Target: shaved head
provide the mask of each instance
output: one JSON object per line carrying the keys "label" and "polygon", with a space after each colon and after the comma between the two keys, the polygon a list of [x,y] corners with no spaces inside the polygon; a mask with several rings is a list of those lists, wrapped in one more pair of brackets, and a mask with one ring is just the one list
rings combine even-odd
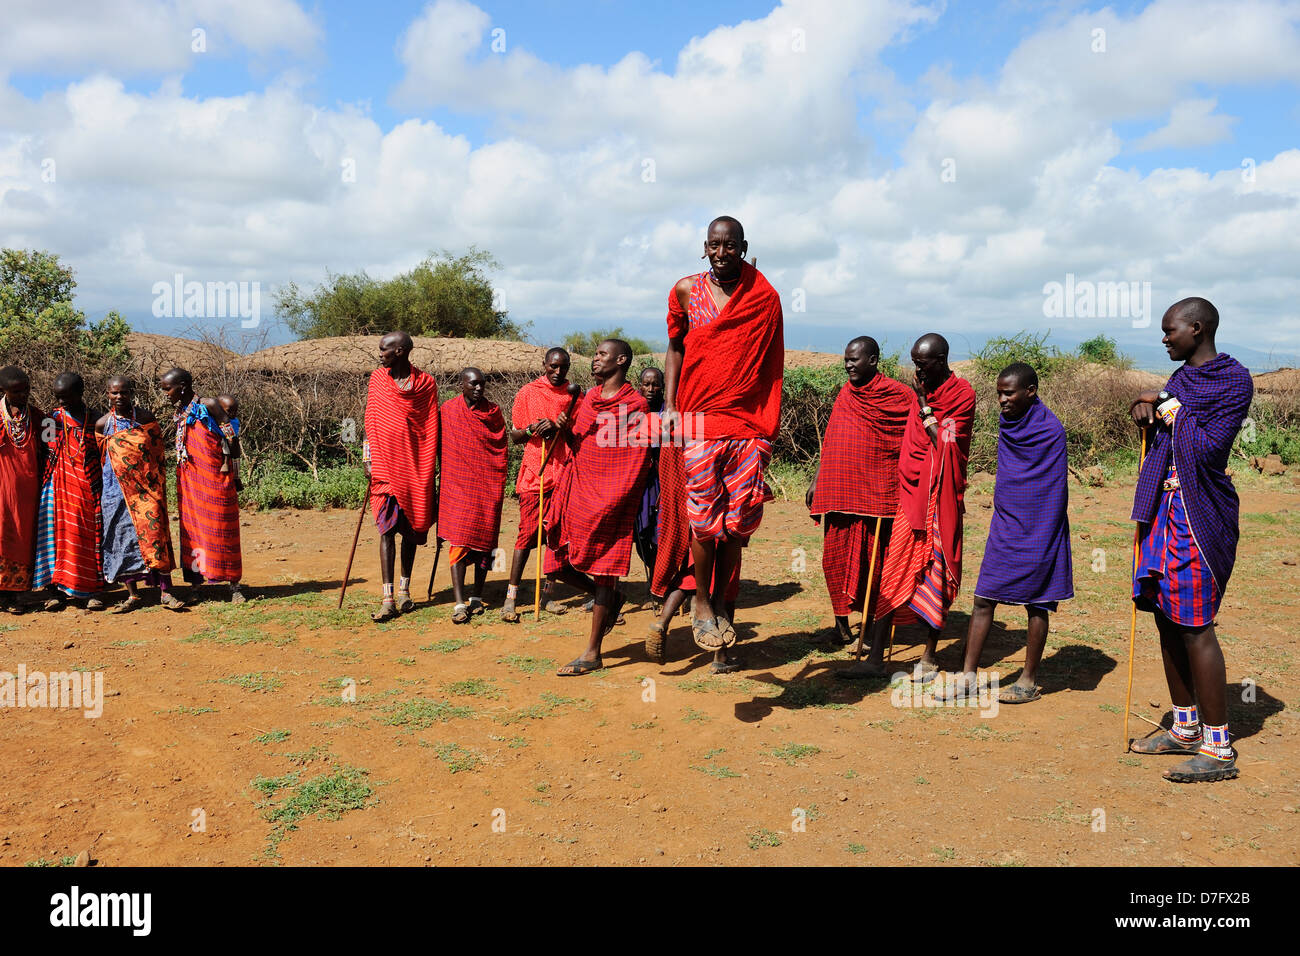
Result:
{"label": "shaved head", "polygon": [[949,344],[943,336],[937,333],[927,333],[917,339],[912,351],[926,356],[933,359],[947,360],[949,352]]}
{"label": "shaved head", "polygon": [[388,332],[384,335],[381,341],[381,345],[385,342],[391,342],[397,347],[403,349],[408,355],[414,346],[413,340],[409,334],[404,331],[396,330]]}
{"label": "shaved head", "polygon": [[880,350],[878,342],[872,337],[863,335],[852,339],[846,346],[846,351],[859,347],[866,349],[866,357],[870,358],[872,357],[879,358]]}
{"label": "shaved head", "polygon": [[84,393],[84,380],[80,374],[73,372],[63,372],[56,377],[53,383],[53,390],[56,394],[67,395]]}
{"label": "shaved head", "polygon": [[188,370],[177,367],[169,370],[161,376],[161,381],[166,382],[172,382],[176,384],[184,384],[192,387],[193,381],[192,375]]}
{"label": "shaved head", "polygon": [[1021,388],[1027,388],[1038,385],[1038,377],[1036,371],[1029,364],[1022,362],[1016,362],[1009,365],[1000,372],[999,380],[1005,379],[1014,382]]}
{"label": "shaved head", "polygon": [[714,226],[720,224],[727,224],[731,226],[735,234],[735,238],[739,241],[744,239],[744,230],[742,225],[738,220],[733,217],[724,215],[716,218],[709,224],[708,232],[712,232]]}
{"label": "shaved head", "polygon": [[464,381],[469,379],[476,375],[480,378],[484,377],[482,371],[476,367],[466,367],[461,370],[460,375],[461,380]]}
{"label": "shaved head", "polygon": [[626,356],[629,366],[633,357],[633,352],[629,343],[624,340],[616,338],[610,338],[601,343],[613,346],[613,352],[616,356],[621,355]]}
{"label": "shaved head", "polygon": [[1175,317],[1188,324],[1200,322],[1203,330],[1208,337],[1213,338],[1217,330],[1219,322],[1219,313],[1216,307],[1207,300],[1201,297],[1188,297],[1177,302],[1169,308],[1168,314]]}
{"label": "shaved head", "polygon": [[133,390],[136,388],[136,382],[129,376],[122,374],[115,374],[107,379],[105,384],[106,388],[110,388],[116,385]]}
{"label": "shaved head", "polygon": [[570,353],[565,349],[561,347],[553,347],[545,353],[545,360],[546,364],[550,363],[554,357],[560,357],[566,360],[570,359]]}

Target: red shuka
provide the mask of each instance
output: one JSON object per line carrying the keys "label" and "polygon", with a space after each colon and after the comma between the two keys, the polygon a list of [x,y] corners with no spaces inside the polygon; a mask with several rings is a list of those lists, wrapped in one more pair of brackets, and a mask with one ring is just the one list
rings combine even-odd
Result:
{"label": "red shuka", "polygon": [[549,543],[553,549],[567,548],[567,562],[578,570],[593,576],[625,576],[629,570],[632,545],[632,528],[648,473],[649,455],[648,404],[633,386],[626,382],[611,398],[602,398],[600,385],[588,391],[576,411],[572,429],[577,443],[558,495],[548,505]]}
{"label": "red shuka", "polygon": [[[533,435],[526,443],[515,483],[515,493],[522,498],[529,494],[536,497],[539,486],[539,471],[544,443],[548,450],[546,462],[545,493],[549,496],[552,489],[556,488],[571,457],[569,448],[565,442]],[[543,417],[554,421],[569,405],[568,383],[554,387],[546,376],[542,375],[521,388],[515,398],[512,410],[512,427],[522,429]]]}
{"label": "red shuka", "polygon": [[674,289],[670,292],[667,322],[669,339],[684,338],[685,352],[675,397],[676,411],[695,414],[689,439],[777,438],[779,427],[784,362],[783,315],[778,293],[757,269],[744,262],[739,287],[714,318],[692,328],[688,314],[681,306]]}
{"label": "red shuka", "polygon": [[436,520],[435,480],[437,467],[439,432],[438,392],[436,382],[431,375],[412,367],[407,389],[399,389],[386,368],[376,369],[370,377],[364,427],[370,451],[371,475],[371,508],[377,522],[388,495],[394,496],[414,533],[426,533]]}
{"label": "red shuka", "polygon": [[918,406],[914,390],[879,372],[862,386],[843,385],[834,403],[821,449],[821,462],[810,513],[817,517],[832,512],[853,515],[893,517],[898,503],[898,461],[909,413]]}
{"label": "red shuka", "polygon": [[[945,591],[954,596],[960,584],[964,495],[967,463],[974,417],[975,393],[971,384],[953,373],[926,399],[938,421],[937,448],[925,431],[914,401],[908,420],[899,459],[899,504],[881,575],[879,612],[880,616],[907,603],[914,594],[937,546],[945,557],[946,572]],[[939,535],[937,542],[931,535],[931,517],[937,513]]]}
{"label": "red shuka", "polygon": [[94,593],[103,586],[101,541],[102,519],[100,500],[102,492],[102,467],[90,410],[85,408],[83,420],[79,421],[66,409],[58,408],[51,415],[57,426],[56,434],[49,446],[48,478],[53,484],[53,525],[55,549],[52,583],[80,594]]}
{"label": "red shuka", "polygon": [[200,421],[186,427],[184,434],[187,460],[177,464],[177,495],[180,520],[180,560],[183,576],[189,583],[216,582],[236,583],[242,578],[242,560],[238,492],[234,489],[234,473],[221,471],[225,459],[221,439]]}
{"label": "red shuka", "polygon": [[[26,431],[17,445],[6,423],[0,421],[0,591],[27,591],[30,587],[34,569],[37,518],[42,485],[40,442],[40,432],[46,415],[34,405],[28,404]],[[7,406],[1,411],[8,417]]]}
{"label": "red shuka", "polygon": [[438,524],[438,536],[454,545],[477,551],[491,551],[497,547],[507,469],[506,425],[499,405],[484,403],[481,408],[472,408],[461,395],[441,406],[442,456],[440,466],[440,494]]}

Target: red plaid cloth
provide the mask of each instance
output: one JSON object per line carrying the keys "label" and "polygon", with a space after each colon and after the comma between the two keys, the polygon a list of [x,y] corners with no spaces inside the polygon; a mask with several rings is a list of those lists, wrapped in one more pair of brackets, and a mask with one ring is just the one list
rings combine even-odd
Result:
{"label": "red plaid cloth", "polygon": [[53,482],[53,507],[55,554],[52,583],[77,594],[90,594],[103,587],[101,539],[102,518],[100,502],[102,491],[102,471],[98,447],[92,424],[75,419],[66,409],[57,408],[51,413],[56,429],[47,466],[47,480]]}
{"label": "red plaid cloth", "polygon": [[438,536],[454,545],[478,551],[492,551],[497,545],[507,470],[506,427],[499,405],[484,403],[482,408],[471,408],[461,395],[441,406],[441,436],[442,444]]}
{"label": "red plaid cloth", "polygon": [[369,445],[371,466],[371,505],[375,520],[379,522],[388,497],[393,496],[415,534],[426,534],[437,518],[435,487],[439,434],[438,393],[436,382],[431,375],[412,367],[407,389],[399,389],[387,369],[379,368],[372,373],[369,384],[365,421],[366,438]]}
{"label": "red plaid cloth", "polygon": [[901,445],[909,414],[917,404],[914,390],[878,372],[863,386],[843,385],[834,403],[822,445],[821,460],[810,513],[815,516],[836,512],[840,514],[893,517],[898,501],[898,464]]}
{"label": "red plaid cloth", "polygon": [[234,473],[220,471],[225,459],[220,438],[201,422],[185,428],[184,437],[187,459],[177,465],[177,491],[180,519],[180,563],[185,580],[192,583],[213,582],[237,583],[242,575],[238,496],[234,486]]}
{"label": "red plaid cloth", "polygon": [[[943,592],[949,605],[960,585],[966,469],[974,415],[975,393],[969,382],[952,374],[926,399],[939,423],[937,448],[924,429],[915,402],[911,408],[899,460],[899,505],[881,573],[879,612],[882,616],[909,603],[926,578],[930,565],[942,559]],[[895,624],[906,624],[913,618],[905,611],[895,616]]]}
{"label": "red plaid cloth", "polygon": [[[623,577],[629,570],[632,545],[632,528],[648,472],[649,458],[646,401],[631,384],[626,383],[612,398],[602,398],[600,385],[588,390],[576,412],[572,433],[578,442],[559,493],[547,509],[548,542],[560,560],[589,575]],[[547,553],[547,574],[560,570],[557,557]],[[623,435],[639,437],[637,441],[624,440],[616,423],[625,416],[628,426]]]}
{"label": "red plaid cloth", "polygon": [[782,310],[779,295],[761,273],[747,263],[742,263],[742,275],[737,289],[719,313],[711,314],[713,304],[707,272],[693,277],[692,314],[682,309],[674,290],[669,293],[668,337],[685,339],[685,354],[675,397],[676,411],[695,415],[688,439],[760,438],[775,439],[779,428],[784,358]]}
{"label": "red plaid cloth", "polygon": [[[554,420],[569,406],[568,385],[552,386],[544,374],[526,385],[517,393],[512,410],[512,427],[522,429],[542,418]],[[515,491],[522,499],[528,494],[537,497],[539,481],[539,470],[543,449],[543,438],[533,435],[526,444],[515,484]],[[566,442],[552,440],[554,444],[547,456],[545,491],[549,499],[552,488],[556,488],[570,459],[570,450]]]}
{"label": "red plaid cloth", "polygon": [[[826,515],[823,548],[823,571],[834,615],[846,616],[854,609],[861,610],[868,576],[867,566],[870,559],[877,518],[831,512]],[[873,596],[879,593],[880,571],[884,549],[892,519],[886,519],[881,522],[881,541],[876,550],[872,590]]]}
{"label": "red plaid cloth", "polygon": [[668,444],[661,447],[659,454],[659,505],[656,560],[652,576],[651,593],[661,598],[679,585],[683,566],[691,564],[690,549],[690,528],[686,511],[687,501],[684,450],[680,444]]}

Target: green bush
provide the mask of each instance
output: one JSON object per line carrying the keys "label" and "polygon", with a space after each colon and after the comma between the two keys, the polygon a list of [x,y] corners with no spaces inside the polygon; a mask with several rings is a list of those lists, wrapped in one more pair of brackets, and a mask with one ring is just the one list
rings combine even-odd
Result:
{"label": "green bush", "polygon": [[989,338],[982,349],[972,355],[979,375],[989,380],[995,380],[1002,369],[1015,362],[1025,362],[1034,368],[1041,381],[1074,369],[1086,360],[1079,354],[1063,353],[1056,347],[1045,344],[1050,331],[1037,335],[1023,331],[1011,336],[998,336]]}
{"label": "green bush", "polygon": [[309,472],[293,470],[287,467],[259,469],[256,478],[246,484],[243,495],[244,503],[262,510],[285,507],[302,509],[359,508],[366,494],[367,482],[363,469],[355,466],[338,466],[319,469],[317,479]]}

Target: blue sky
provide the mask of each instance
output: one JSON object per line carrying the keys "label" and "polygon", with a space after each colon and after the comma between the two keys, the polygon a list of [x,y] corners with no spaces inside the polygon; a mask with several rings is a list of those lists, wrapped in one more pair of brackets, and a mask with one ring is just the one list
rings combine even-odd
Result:
{"label": "blue sky", "polygon": [[[1064,277],[1152,281],[1157,302],[1207,288],[1276,344],[1284,361],[1300,352],[1288,243],[1300,198],[1294,179],[1300,118],[1300,15],[1286,2],[1237,3],[1230,18],[1211,2],[869,4],[480,2],[371,3],[230,0],[225,12],[200,19],[183,0],[158,9],[156,35],[102,36],[90,13],[73,24],[33,2],[15,15],[12,46],[0,46],[0,241],[75,250],[83,304],[92,315],[116,307],[141,329],[175,332],[180,322],[150,315],[148,289],[175,272],[261,282],[264,294],[290,280],[310,287],[330,270],[394,274],[435,248],[487,247],[501,259],[511,313],[544,341],[573,329],[616,324],[649,338],[662,338],[662,295],[676,274],[694,267],[690,238],[715,209],[744,210],[767,272],[784,295],[806,290],[808,315],[789,315],[789,345],[833,349],[864,326],[901,347],[922,327],[949,325],[955,339],[977,346],[989,333],[1049,329],[1064,345],[1103,331],[1143,358],[1160,352],[1126,321],[1057,320],[1041,314],[1042,284]],[[357,153],[366,189],[340,190],[310,166]],[[80,177],[55,191],[31,186],[41,159],[62,152]],[[88,108],[114,110],[127,119],[119,136],[90,137],[73,117]],[[761,43],[796,26],[808,30],[810,59],[795,61]],[[665,188],[636,195],[621,176],[639,171],[643,154],[658,158]],[[194,168],[219,152],[224,187],[194,192]],[[957,156],[959,188],[930,195],[939,163]],[[1106,26],[1109,49],[1102,58],[1080,55],[1094,23]],[[67,239],[85,209],[100,210],[98,235]],[[1247,158],[1264,172],[1248,196],[1234,185]],[[619,73],[634,52],[651,62],[630,81]],[[192,25],[208,30],[208,50],[188,53]],[[304,203],[287,197],[283,185],[305,175]],[[402,52],[408,35],[429,41],[412,59]],[[185,208],[191,221],[179,233],[166,211]],[[45,36],[61,38],[55,55],[38,55]],[[618,226],[601,224],[602,208],[619,209]],[[495,29],[504,29],[505,54],[490,50]],[[123,250],[139,251],[139,268],[123,267]],[[717,113],[717,143],[699,131]],[[124,1],[104,0],[105,24]],[[1202,51],[1177,62],[1178,43]],[[1234,264],[1234,247],[1259,245]]]}

